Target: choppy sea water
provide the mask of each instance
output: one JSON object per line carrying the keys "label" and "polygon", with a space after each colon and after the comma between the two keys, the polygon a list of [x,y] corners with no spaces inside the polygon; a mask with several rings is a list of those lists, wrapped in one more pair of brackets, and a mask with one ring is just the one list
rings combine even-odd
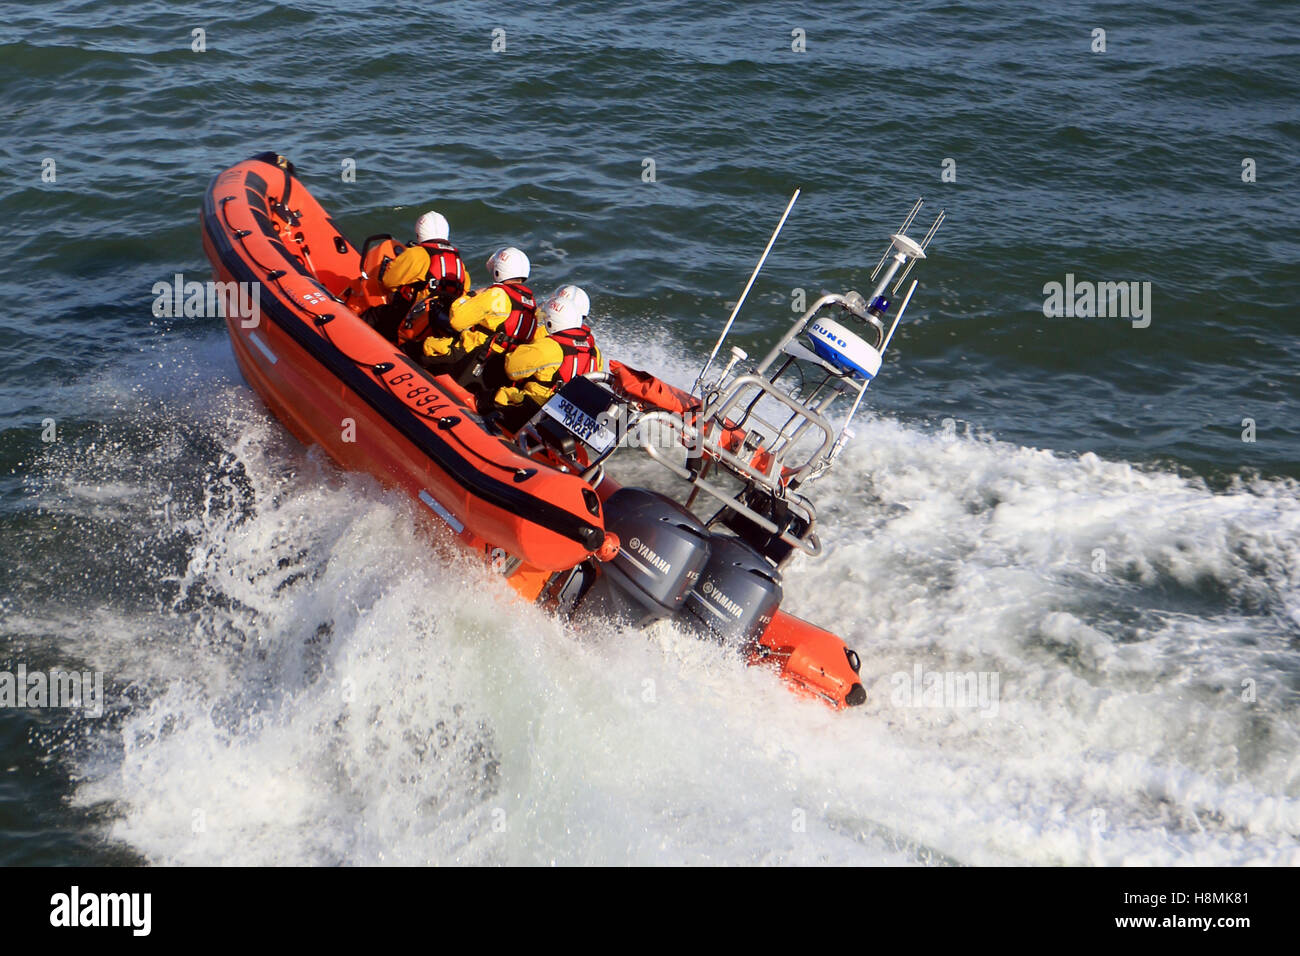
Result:
{"label": "choppy sea water", "polygon": [[[242,4],[216,16],[202,5],[57,3],[9,10],[0,29],[0,83],[6,108],[0,214],[12,241],[0,273],[0,672],[74,665],[104,674],[109,708],[97,721],[32,709],[0,711],[0,861],[300,863],[459,862],[1219,864],[1300,862],[1300,484],[1296,202],[1300,34],[1282,4],[1129,5],[916,3],[891,11],[855,4],[495,4],[383,5]],[[467,562],[431,552],[407,502],[291,440],[240,380],[219,321],[153,317],[151,286],[178,273],[206,279],[196,208],[213,172],[265,148],[286,153],[351,236],[407,231],[418,212],[436,204],[474,267],[506,241],[529,250],[538,288],[576,280],[591,293],[606,353],[688,385],[794,187],[804,192],[741,317],[742,342],[758,347],[792,318],[792,293],[865,287],[885,240],[918,194],[949,214],[847,458],[819,489],[826,557],[791,568],[786,607],[834,628],[861,652],[868,705],[833,715],[673,629],[579,634],[510,598]],[[1149,319],[1044,316],[1045,284],[1149,281]],[[904,706],[915,669],[997,675],[996,711]]]}

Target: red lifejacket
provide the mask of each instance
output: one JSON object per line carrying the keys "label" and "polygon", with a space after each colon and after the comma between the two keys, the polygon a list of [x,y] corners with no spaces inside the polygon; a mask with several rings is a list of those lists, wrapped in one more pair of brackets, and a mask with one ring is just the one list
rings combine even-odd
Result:
{"label": "red lifejacket", "polygon": [[507,281],[496,283],[494,287],[503,289],[511,300],[512,311],[497,329],[495,340],[507,350],[532,340],[537,329],[536,304],[532,291],[522,283]]}
{"label": "red lifejacket", "polygon": [[[432,321],[434,308],[440,308],[444,314],[451,303],[464,294],[465,270],[457,249],[445,240],[434,239],[419,244],[429,254],[430,264],[423,280],[404,287],[402,299],[406,313],[397,330],[397,339],[399,346],[421,340],[433,331]],[[418,303],[412,304],[419,292],[426,288],[430,295]]]}
{"label": "red lifejacket", "polygon": [[574,378],[599,369],[599,352],[590,329],[584,325],[577,328],[551,333],[549,337],[560,346],[564,354],[564,359],[556,373],[556,378],[563,384]]}
{"label": "red lifejacket", "polygon": [[418,244],[429,253],[430,263],[426,276],[430,291],[447,304],[464,294],[465,278],[465,269],[457,249],[446,240],[434,239]]}

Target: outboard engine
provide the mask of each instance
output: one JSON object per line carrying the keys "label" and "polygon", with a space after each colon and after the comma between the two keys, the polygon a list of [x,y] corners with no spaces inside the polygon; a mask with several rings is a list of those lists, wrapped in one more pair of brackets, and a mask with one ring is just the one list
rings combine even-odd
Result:
{"label": "outboard engine", "polygon": [[692,628],[706,630],[727,644],[744,644],[758,641],[766,630],[781,602],[783,594],[778,572],[755,549],[732,535],[718,533],[711,536],[709,558],[694,589],[688,595],[683,617]]}
{"label": "outboard engine", "polygon": [[620,550],[615,558],[601,566],[602,573],[581,602],[581,613],[622,617],[638,627],[678,613],[709,558],[710,534],[690,510],[657,493],[641,488],[621,488],[604,502],[605,528],[619,536]]}

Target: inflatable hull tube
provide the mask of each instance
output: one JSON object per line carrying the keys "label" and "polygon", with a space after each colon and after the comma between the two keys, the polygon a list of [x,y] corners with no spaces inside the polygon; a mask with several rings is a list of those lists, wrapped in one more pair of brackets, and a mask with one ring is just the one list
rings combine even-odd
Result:
{"label": "inflatable hull tube", "polygon": [[368,472],[414,496],[457,536],[473,547],[498,548],[532,568],[549,572],[567,569],[589,557],[606,539],[599,497],[581,477],[538,466],[488,431],[463,399],[379,335],[337,298],[361,267],[359,255],[312,196],[293,178],[292,167],[264,154],[216,175],[205,198],[201,215],[204,247],[221,282],[258,283],[260,312],[255,321],[229,313],[226,319],[236,359],[249,384],[302,441],[321,445],[342,467]]}

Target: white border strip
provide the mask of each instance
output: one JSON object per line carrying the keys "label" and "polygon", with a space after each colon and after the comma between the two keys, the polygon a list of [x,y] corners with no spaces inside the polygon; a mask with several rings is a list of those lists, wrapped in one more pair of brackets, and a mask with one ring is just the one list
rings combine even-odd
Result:
{"label": "white border strip", "polygon": [[458,534],[464,531],[465,525],[461,522],[432,496],[428,491],[422,489],[419,493],[418,498],[440,517]]}
{"label": "white border strip", "polygon": [[262,340],[256,332],[249,332],[249,340],[257,347],[272,364],[278,363],[278,358]]}

